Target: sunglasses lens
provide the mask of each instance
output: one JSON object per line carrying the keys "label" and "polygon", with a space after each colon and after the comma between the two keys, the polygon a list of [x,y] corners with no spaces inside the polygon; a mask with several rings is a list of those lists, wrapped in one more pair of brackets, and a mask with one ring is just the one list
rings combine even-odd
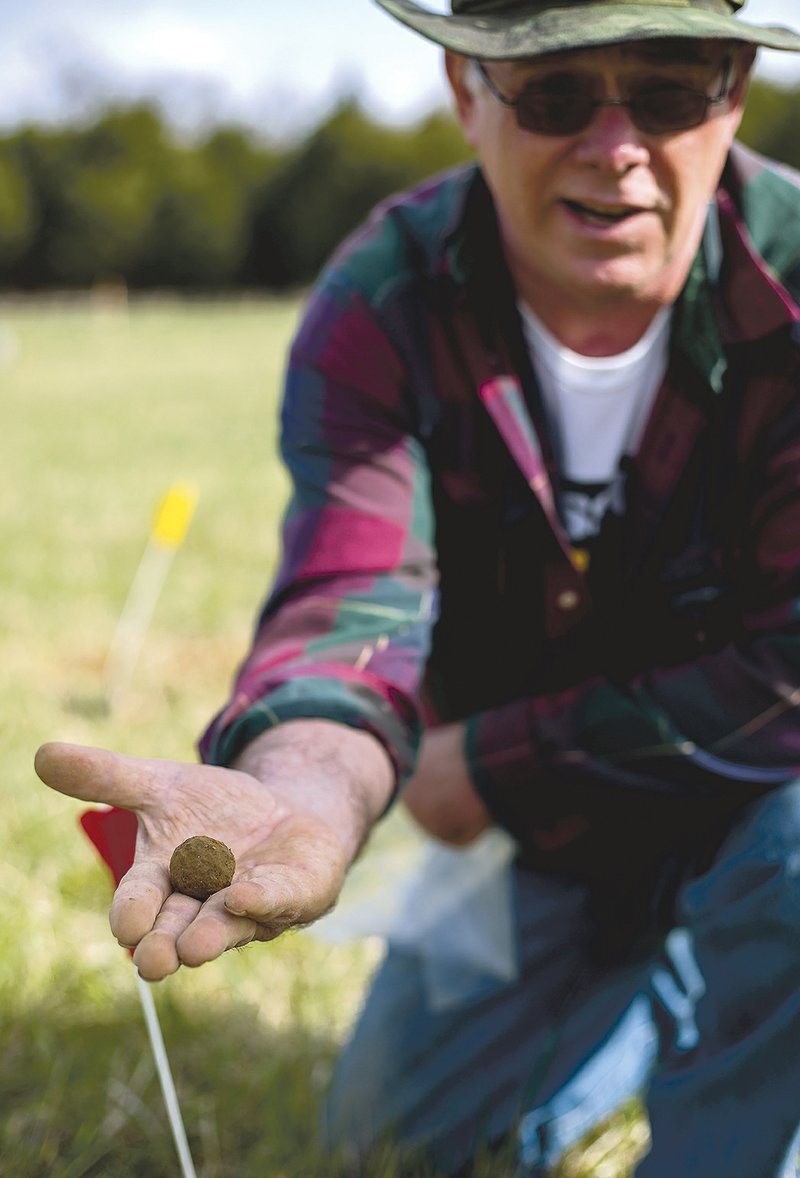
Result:
{"label": "sunglasses lens", "polygon": [[557,136],[578,133],[588,126],[593,116],[595,104],[600,95],[602,83],[582,74],[557,73],[550,75],[540,83],[530,84],[522,91],[517,104],[517,116],[519,124],[522,128],[542,134]]}
{"label": "sunglasses lens", "polygon": [[575,134],[589,126],[594,112],[594,104],[590,99],[577,97],[559,99],[545,98],[529,100],[527,94],[524,101],[520,101],[517,109],[519,125],[524,129],[542,134],[554,136]]}
{"label": "sunglasses lens", "polygon": [[631,97],[629,107],[632,119],[637,127],[647,133],[656,134],[689,129],[701,124],[706,116],[708,101],[703,93],[681,85],[666,84],[645,90]]}

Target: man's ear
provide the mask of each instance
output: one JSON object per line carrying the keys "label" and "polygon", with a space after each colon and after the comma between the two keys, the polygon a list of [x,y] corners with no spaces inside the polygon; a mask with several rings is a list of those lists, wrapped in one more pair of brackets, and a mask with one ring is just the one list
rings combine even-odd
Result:
{"label": "man's ear", "polygon": [[737,52],[735,64],[735,79],[729,100],[732,107],[743,107],[750,81],[753,66],[757,52],[755,46],[743,45]]}
{"label": "man's ear", "polygon": [[754,47],[743,46],[737,53],[734,63],[734,81],[727,102],[727,113],[723,116],[728,120],[731,142],[737,133],[742,119],[756,51]]}
{"label": "man's ear", "polygon": [[445,68],[453,98],[456,114],[468,140],[470,136],[470,130],[475,104],[475,97],[469,74],[471,68],[469,59],[446,49],[444,56]]}

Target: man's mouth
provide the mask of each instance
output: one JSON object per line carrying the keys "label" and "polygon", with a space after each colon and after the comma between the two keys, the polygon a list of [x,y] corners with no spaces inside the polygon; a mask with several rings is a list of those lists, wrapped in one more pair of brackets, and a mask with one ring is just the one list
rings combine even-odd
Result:
{"label": "man's mouth", "polygon": [[628,205],[600,204],[570,200],[564,200],[565,206],[572,212],[583,220],[596,225],[613,225],[621,222],[644,211],[642,208]]}

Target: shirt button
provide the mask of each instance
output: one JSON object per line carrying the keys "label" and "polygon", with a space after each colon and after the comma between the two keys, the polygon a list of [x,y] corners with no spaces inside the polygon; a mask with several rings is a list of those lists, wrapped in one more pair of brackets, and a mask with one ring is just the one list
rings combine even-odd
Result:
{"label": "shirt button", "polygon": [[556,603],[559,609],[566,612],[572,611],[577,608],[580,603],[580,595],[574,590],[568,589],[560,592],[556,599]]}

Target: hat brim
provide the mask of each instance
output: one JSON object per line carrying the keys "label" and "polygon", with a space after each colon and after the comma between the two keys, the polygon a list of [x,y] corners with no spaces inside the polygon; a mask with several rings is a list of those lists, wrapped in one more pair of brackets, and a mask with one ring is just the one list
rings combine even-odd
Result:
{"label": "hat brim", "polygon": [[375,0],[380,6],[399,21],[431,41],[464,56],[498,60],[534,57],[550,53],[596,47],[623,42],[670,38],[733,40],[773,49],[800,52],[800,34],[780,26],[758,26],[746,23],[730,15],[684,5],[654,7],[653,2],[614,4],[604,0],[548,9],[523,18],[493,14],[486,16],[458,16],[433,13],[410,0]]}

